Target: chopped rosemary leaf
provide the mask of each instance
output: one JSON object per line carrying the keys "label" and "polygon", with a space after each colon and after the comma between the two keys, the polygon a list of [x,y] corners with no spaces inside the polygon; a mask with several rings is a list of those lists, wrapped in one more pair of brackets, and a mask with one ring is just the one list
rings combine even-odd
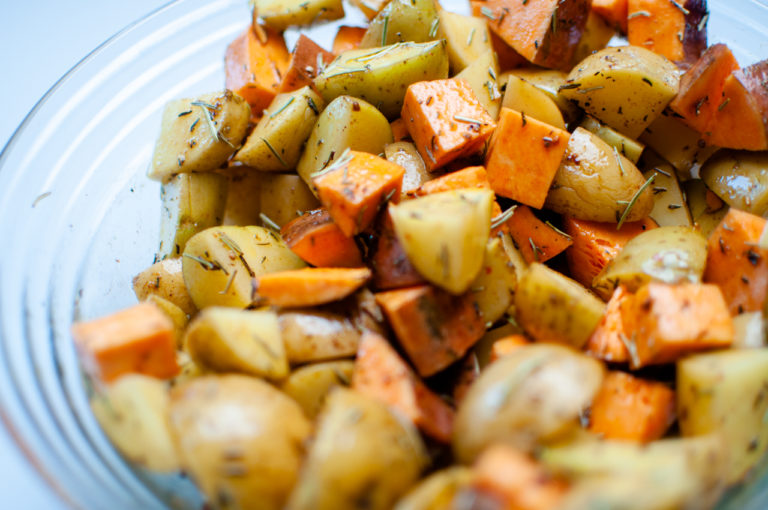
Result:
{"label": "chopped rosemary leaf", "polygon": [[272,153],[284,167],[288,168],[288,165],[285,161],[276,150],[270,143],[269,141],[264,138],[260,138]]}
{"label": "chopped rosemary leaf", "polygon": [[730,98],[726,98],[718,107],[718,111],[720,111],[730,102]]}
{"label": "chopped rosemary leaf", "polygon": [[317,115],[321,114],[317,106],[311,97],[307,97],[307,101],[309,106],[313,111],[316,115]]}
{"label": "chopped rosemary leaf", "polygon": [[558,87],[558,91],[579,88],[581,85],[581,83],[568,83],[562,85]]}
{"label": "chopped rosemary leaf", "polygon": [[364,72],[368,70],[367,68],[359,68],[355,69],[346,69],[341,71],[325,77],[326,78],[331,78],[343,75]]}
{"label": "chopped rosemary leaf", "polygon": [[285,110],[285,109],[292,104],[295,98],[291,97],[284,105],[270,115],[270,119],[275,117]]}
{"label": "chopped rosemary leaf", "polygon": [[473,40],[476,29],[474,28],[473,27],[469,34],[466,43],[466,45],[469,46],[472,44],[472,40]]}
{"label": "chopped rosemary leaf", "polygon": [[528,240],[531,247],[532,248],[535,261],[539,261],[539,253],[541,252],[540,248],[536,245],[531,237],[529,237]]}
{"label": "chopped rosemary leaf", "polygon": [[439,18],[435,18],[432,23],[428,34],[430,38],[434,38],[437,34],[438,29],[440,21],[440,19]]}
{"label": "chopped rosemary leaf", "polygon": [[199,121],[199,118],[195,120],[190,127],[190,132],[193,132],[195,128]]}
{"label": "chopped rosemary leaf", "polygon": [[590,87],[583,89],[578,90],[577,93],[584,94],[594,91],[599,90],[604,88],[604,86],[593,86],[595,87]]}
{"label": "chopped rosemary leaf", "polygon": [[186,110],[188,111],[184,111],[178,114],[177,117],[180,117],[185,116],[192,113],[192,110]]}
{"label": "chopped rosemary leaf", "polygon": [[203,268],[207,270],[211,270],[215,269],[215,265],[210,261],[204,259],[190,254],[184,253],[182,256],[198,262]]}
{"label": "chopped rosemary leaf", "polygon": [[491,219],[491,230],[495,229],[507,222],[513,215],[515,210],[517,207],[515,204],[499,215]]}
{"label": "chopped rosemary leaf", "polygon": [[237,270],[235,269],[230,276],[223,290],[218,292],[221,295],[225,295],[230,289],[234,279],[237,273]]}
{"label": "chopped rosemary leaf", "polygon": [[682,12],[686,16],[690,14],[690,11],[687,9],[681,4],[675,0],[670,0],[670,3]]}
{"label": "chopped rosemary leaf", "polygon": [[342,152],[342,153],[338,159],[332,162],[331,161],[331,156],[324,167],[320,170],[311,174],[310,177],[314,179],[315,178],[330,172],[339,168],[349,163],[352,159],[349,147]]}
{"label": "chopped rosemary leaf", "polygon": [[454,115],[452,119],[462,122],[478,124],[482,125],[484,123],[476,119],[460,115]]}
{"label": "chopped rosemary leaf", "polygon": [[489,8],[485,6],[484,6],[482,7],[481,8],[481,14],[485,16],[491,20],[496,20],[496,18],[493,13],[493,11]]}
{"label": "chopped rosemary leaf", "polygon": [[700,32],[704,30],[707,24],[709,16],[709,13],[706,13],[702,18],[700,22],[697,27],[697,30]]}
{"label": "chopped rosemary leaf", "polygon": [[634,18],[643,16],[644,17],[651,17],[651,14],[647,11],[642,10],[640,11],[636,11],[632,13],[627,16],[627,20],[629,20],[634,19]]}
{"label": "chopped rosemary leaf", "polygon": [[488,72],[489,75],[494,81],[497,80],[497,75],[493,67],[489,67]]}
{"label": "chopped rosemary leaf", "polygon": [[548,220],[544,223],[556,232],[569,240],[572,240],[572,237],[555,226],[549,221]]}
{"label": "chopped rosemary leaf", "polygon": [[617,230],[619,230],[625,221],[629,213],[635,204],[639,197],[651,183],[655,180],[656,174],[652,174],[645,182],[637,191],[626,206],[621,216],[617,225]]}
{"label": "chopped rosemary leaf", "polygon": [[613,148],[614,155],[619,167],[620,172],[623,177],[625,174],[621,160],[619,153],[615,146]]}
{"label": "chopped rosemary leaf", "polygon": [[654,167],[653,170],[667,177],[672,177],[670,173],[666,171],[665,171],[658,167]]}
{"label": "chopped rosemary leaf", "polygon": [[385,16],[384,19],[383,23],[383,27],[381,41],[381,45],[384,46],[386,45],[387,36],[389,20],[389,16]]}
{"label": "chopped rosemary leaf", "polygon": [[225,233],[221,232],[219,236],[220,241],[237,255],[242,255],[243,253],[238,244],[233,240]]}
{"label": "chopped rosemary leaf", "polygon": [[271,229],[279,232],[281,230],[279,225],[278,225],[270,218],[265,214],[263,212],[259,214],[259,216],[261,220],[265,225],[266,226]]}

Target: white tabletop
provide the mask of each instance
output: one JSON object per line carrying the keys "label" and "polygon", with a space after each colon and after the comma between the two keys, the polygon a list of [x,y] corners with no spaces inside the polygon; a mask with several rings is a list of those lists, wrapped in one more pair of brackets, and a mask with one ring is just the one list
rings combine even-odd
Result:
{"label": "white tabletop", "polygon": [[[0,33],[0,62],[3,66],[0,81],[0,96],[4,99],[0,119],[0,147],[4,147],[16,128],[36,103],[55,82],[84,56],[113,34],[125,26],[168,2],[170,0],[70,0],[66,2],[6,1],[0,8],[4,26]],[[66,508],[26,461],[21,452],[0,423],[0,491],[3,508],[59,510]]]}

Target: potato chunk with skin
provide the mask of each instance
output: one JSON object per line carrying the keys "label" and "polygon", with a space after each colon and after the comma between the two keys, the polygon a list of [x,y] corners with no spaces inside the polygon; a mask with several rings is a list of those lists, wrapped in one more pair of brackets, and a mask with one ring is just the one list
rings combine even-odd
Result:
{"label": "potato chunk with skin", "polygon": [[502,95],[499,89],[499,83],[498,79],[499,71],[499,65],[496,53],[492,51],[488,51],[480,56],[452,79],[457,80],[463,80],[467,82],[480,103],[490,116],[494,120],[498,119],[502,101]]}
{"label": "potato chunk with skin", "polygon": [[428,169],[433,171],[458,158],[470,155],[478,151],[492,134],[496,123],[485,110],[466,81],[462,80],[434,80],[415,83],[408,87],[403,104],[402,114],[412,138]]}
{"label": "potato chunk with skin", "polygon": [[292,399],[269,384],[256,378],[239,375],[210,376],[206,375],[191,380],[171,389],[170,423],[183,468],[196,482],[209,501],[227,508],[257,508],[267,510],[281,510],[298,476],[305,443],[311,431],[311,426],[298,405]]}
{"label": "potato chunk with skin", "polygon": [[466,16],[441,9],[439,13],[438,37],[446,40],[450,67],[453,74],[457,74],[477,60],[483,54],[493,51],[488,26],[484,19],[473,16]]}
{"label": "potato chunk with skin", "polygon": [[768,429],[765,425],[765,417],[768,412],[768,349],[762,348],[745,350],[729,350],[691,356],[679,362],[677,366],[678,396],[678,414],[680,418],[680,428],[683,436],[698,436],[710,433],[718,433],[725,441],[729,454],[726,464],[725,481],[730,484],[741,481],[752,466],[756,464],[768,447]]}
{"label": "potato chunk with skin", "polygon": [[157,295],[175,304],[188,315],[192,315],[196,312],[196,308],[191,299],[184,283],[182,269],[182,258],[167,259],[157,262],[133,278],[133,289],[139,301],[144,301],[150,295]]}
{"label": "potato chunk with skin", "polygon": [[433,0],[392,0],[371,20],[358,48],[371,48],[409,41],[419,43],[435,39],[437,34],[433,32],[433,24],[436,23],[437,13]]}
{"label": "potato chunk with skin", "polygon": [[245,135],[250,115],[250,109],[243,98],[228,90],[224,92],[208,94],[192,99],[181,99],[169,102],[164,109],[161,126],[161,130],[156,142],[148,178],[165,182],[178,173],[203,172],[215,170],[222,165],[241,143]]}
{"label": "potato chunk with skin", "polygon": [[281,389],[299,404],[307,417],[314,420],[320,412],[329,393],[336,387],[342,387],[349,386],[352,379],[355,366],[354,360],[341,360],[308,364],[295,369],[282,384]]}
{"label": "potato chunk with skin", "polygon": [[253,5],[255,10],[267,26],[282,31],[291,26],[307,26],[319,21],[335,20],[344,17],[344,8],[341,0],[254,0]]}
{"label": "potato chunk with skin", "polygon": [[677,67],[665,58],[641,47],[632,46],[606,48],[587,57],[572,70],[565,83],[560,88],[560,94],[576,102],[590,114],[611,127],[632,138],[637,138],[642,132],[664,109],[678,91],[679,77]]}
{"label": "potato chunk with skin", "polygon": [[579,126],[571,135],[561,164],[554,177],[551,188],[546,198],[545,206],[555,212],[583,220],[618,223],[623,215],[625,222],[639,221],[648,216],[653,207],[654,201],[652,190],[645,184],[646,180],[634,164],[594,134]]}
{"label": "potato chunk with skin", "polygon": [[289,361],[294,364],[350,357],[357,352],[360,334],[351,319],[344,315],[326,310],[309,309],[301,310],[282,311],[279,315],[280,328]]}
{"label": "potato chunk with skin", "polygon": [[707,187],[730,206],[763,217],[768,211],[768,156],[762,152],[738,151],[721,151],[706,162],[701,171],[701,177]]}
{"label": "potato chunk with skin", "polygon": [[348,389],[337,388],[329,396],[318,423],[316,436],[302,469],[301,475],[286,507],[287,510],[350,510],[363,507],[372,510],[386,510],[416,482],[427,461],[426,450],[415,427],[392,412],[382,403]]}
{"label": "potato chunk with skin", "polygon": [[566,127],[561,113],[554,101],[538,88],[519,77],[513,74],[509,74],[506,82],[506,86],[502,106],[520,112],[528,117],[534,118],[542,122],[564,130]]}

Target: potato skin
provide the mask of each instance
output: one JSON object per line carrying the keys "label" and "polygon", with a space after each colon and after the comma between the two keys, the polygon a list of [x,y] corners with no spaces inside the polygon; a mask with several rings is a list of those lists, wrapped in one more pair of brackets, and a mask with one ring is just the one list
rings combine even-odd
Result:
{"label": "potato skin", "polygon": [[350,318],[341,314],[324,310],[308,309],[283,311],[279,315],[279,321],[281,332],[289,362],[294,364],[327,360],[355,356],[360,338],[360,333]]}
{"label": "potato skin", "polygon": [[196,314],[196,308],[184,283],[181,258],[164,259],[155,263],[134,277],[133,282],[133,289],[138,301],[144,301],[150,295],[156,295],[173,303],[190,316]]}
{"label": "potato skin", "polygon": [[725,202],[730,206],[763,217],[768,211],[768,158],[764,152],[738,151],[727,150],[720,152],[707,161],[701,171],[701,178],[708,187]]}
{"label": "potato skin", "polygon": [[437,17],[434,1],[430,0],[391,0],[371,21],[360,43],[357,48],[373,48],[408,41],[420,43],[434,39],[430,34],[432,25]]}
{"label": "potato skin", "polygon": [[340,386],[349,386],[352,379],[355,362],[350,360],[341,360],[309,364],[298,368],[297,367],[282,384],[281,389],[301,406],[306,416],[313,419],[320,413],[329,392],[334,388]]}
{"label": "potato skin", "polygon": [[[644,184],[645,180],[642,174],[632,162],[617,152],[595,134],[579,126],[571,135],[560,167],[556,174],[550,191],[546,200],[546,207],[559,213],[583,220],[618,223],[629,202]],[[652,190],[648,187],[638,196],[624,221],[637,221],[647,217],[653,207],[654,201]]]}
{"label": "potato skin", "polygon": [[231,508],[277,510],[281,509],[298,475],[304,444],[311,430],[311,425],[295,402],[267,383],[255,378],[238,375],[202,376],[179,385],[171,391],[170,416],[171,426],[181,459],[182,467],[192,477],[211,503],[218,508]]}

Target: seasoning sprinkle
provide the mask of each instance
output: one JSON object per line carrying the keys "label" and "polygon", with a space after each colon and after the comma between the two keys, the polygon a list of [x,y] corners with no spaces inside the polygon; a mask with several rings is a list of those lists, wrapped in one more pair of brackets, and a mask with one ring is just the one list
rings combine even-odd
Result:
{"label": "seasoning sprinkle", "polygon": [[233,240],[225,233],[221,232],[219,238],[220,241],[238,256],[243,254],[243,253],[238,244]]}
{"label": "seasoning sprinkle", "polygon": [[604,88],[604,86],[593,86],[595,87],[590,87],[583,89],[578,90],[577,93],[581,94],[585,94],[594,91],[599,90]]}
{"label": "seasoning sprinkle", "polygon": [[284,167],[288,168],[288,165],[285,161],[276,150],[270,143],[269,141],[264,138],[260,138],[272,153]]}
{"label": "seasoning sprinkle", "polygon": [[288,106],[294,102],[295,97],[291,97],[283,106],[276,111],[270,115],[270,119],[275,117],[285,110]]}
{"label": "seasoning sprinkle", "polygon": [[473,43],[472,42],[476,29],[474,28],[473,27],[469,34],[466,43],[466,45],[469,46]]}
{"label": "seasoning sprinkle", "polygon": [[316,115],[319,115],[319,110],[317,106],[312,98],[307,96],[307,101],[309,106],[313,111]]}
{"label": "seasoning sprinkle", "polygon": [[655,180],[656,174],[652,174],[644,183],[633,196],[629,202],[626,206],[617,224],[617,230],[619,230],[628,216],[629,213],[637,201],[639,197],[648,186]]}
{"label": "seasoning sprinkle", "polygon": [[556,232],[569,240],[572,240],[572,237],[555,226],[549,221],[548,220],[544,223]]}
{"label": "seasoning sprinkle", "polygon": [[670,3],[682,12],[686,16],[690,14],[690,11],[677,1],[675,0],[670,0]]}
{"label": "seasoning sprinkle", "polygon": [[476,119],[460,115],[455,115],[454,114],[453,119],[461,122],[472,123],[473,123],[481,125],[484,123]]}
{"label": "seasoning sprinkle", "polygon": [[333,156],[333,152],[329,157],[328,161],[326,163],[324,168],[310,175],[313,179],[337,169],[345,165],[351,161],[353,157],[350,153],[349,147],[342,152],[339,158],[331,163],[331,160]]}
{"label": "seasoning sprinkle", "polygon": [[653,170],[667,177],[671,178],[672,176],[669,172],[665,171],[660,168],[656,167],[654,167]]}
{"label": "seasoning sprinkle", "polygon": [[190,132],[193,132],[195,128],[199,121],[199,118],[195,120],[190,127]]}
{"label": "seasoning sprinkle", "polygon": [[697,27],[698,31],[700,32],[704,30],[707,24],[709,16],[708,12],[704,14],[704,15],[699,23]]}
{"label": "seasoning sprinkle", "polygon": [[215,266],[212,262],[196,256],[190,254],[184,253],[182,256],[198,262],[204,269],[209,270],[214,270]]}
{"label": "seasoning sprinkle", "polygon": [[623,177],[625,174],[621,160],[620,156],[616,147],[614,145],[613,149],[614,155],[619,167],[620,172]]}
{"label": "seasoning sprinkle", "polygon": [[434,38],[437,34],[437,33],[439,26],[440,20],[439,18],[435,18],[432,23],[430,27],[429,34],[428,34],[430,38]]}
{"label": "seasoning sprinkle", "polygon": [[540,248],[536,245],[531,237],[529,237],[528,240],[531,247],[532,248],[535,261],[539,261],[539,253],[541,252]]}
{"label": "seasoning sprinkle", "polygon": [[730,98],[726,98],[718,107],[718,111],[720,111],[727,106],[727,105],[730,101]]}
{"label": "seasoning sprinkle", "polygon": [[497,80],[497,75],[493,67],[489,67],[488,72],[489,75],[494,81]]}
{"label": "seasoning sprinkle", "polygon": [[491,223],[490,227],[492,231],[493,230],[499,227],[508,221],[513,215],[518,205],[513,205],[503,212],[497,216],[491,219]]}
{"label": "seasoning sprinkle", "polygon": [[188,111],[184,111],[178,114],[177,117],[182,117],[192,113],[192,110],[186,110]]}
{"label": "seasoning sprinkle", "polygon": [[581,83],[568,83],[562,85],[558,87],[558,91],[579,88],[581,85]]}
{"label": "seasoning sprinkle", "polygon": [[236,268],[229,277],[225,286],[223,290],[218,292],[221,295],[225,295],[230,289],[237,272]]}
{"label": "seasoning sprinkle", "polygon": [[647,11],[642,10],[640,11],[636,11],[632,13],[627,16],[627,20],[629,20],[634,19],[634,18],[643,16],[646,17],[651,17],[651,14]]}
{"label": "seasoning sprinkle", "polygon": [[384,17],[382,33],[381,42],[381,46],[385,46],[386,44],[388,32],[389,17],[388,15]]}
{"label": "seasoning sprinkle", "polygon": [[485,16],[491,20],[496,20],[496,18],[493,13],[493,11],[489,8],[485,6],[484,6],[482,7],[481,8],[481,14]]}
{"label": "seasoning sprinkle", "polygon": [[279,225],[278,225],[270,218],[265,214],[263,212],[259,214],[259,216],[262,222],[269,228],[279,232],[281,230]]}

